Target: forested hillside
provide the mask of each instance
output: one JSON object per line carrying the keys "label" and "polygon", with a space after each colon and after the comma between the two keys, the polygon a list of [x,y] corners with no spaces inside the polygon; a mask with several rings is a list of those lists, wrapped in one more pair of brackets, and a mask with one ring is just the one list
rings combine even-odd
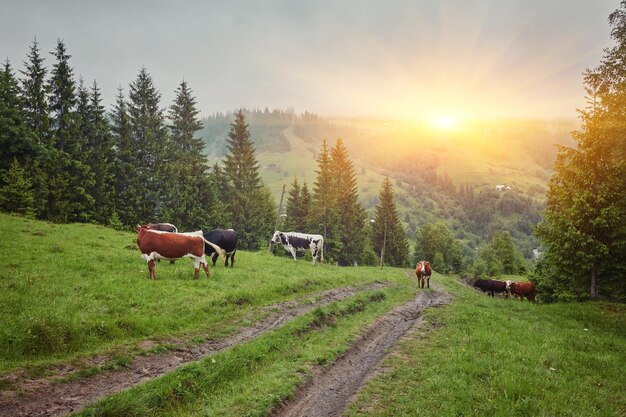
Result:
{"label": "forested hillside", "polygon": [[[557,144],[572,144],[571,132],[576,126],[574,121],[555,120],[551,121],[533,120],[524,121],[474,122],[454,130],[439,129],[414,122],[328,119],[308,112],[298,114],[291,110],[266,110],[244,110],[253,142],[258,152],[262,175],[278,202],[283,184],[290,184],[295,177],[310,184],[313,178],[316,158],[323,140],[343,139],[355,162],[361,202],[372,219],[374,207],[378,202],[378,191],[386,174],[395,186],[395,199],[408,236],[413,242],[420,225],[443,220],[462,243],[462,255],[471,258],[478,247],[489,242],[494,233],[504,230],[509,231],[516,245],[528,260],[538,244],[531,231],[539,221],[544,202],[546,186],[557,150]],[[233,118],[232,113],[219,113],[204,119],[202,136],[212,161],[219,160],[224,153],[226,133]],[[504,191],[495,191],[498,184],[505,185]]]}

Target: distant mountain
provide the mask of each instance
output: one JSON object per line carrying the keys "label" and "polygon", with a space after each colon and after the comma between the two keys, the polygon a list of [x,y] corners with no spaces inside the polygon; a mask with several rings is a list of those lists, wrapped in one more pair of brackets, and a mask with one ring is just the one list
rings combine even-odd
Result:
{"label": "distant mountain", "polygon": [[[297,114],[291,110],[265,110],[244,110],[260,164],[264,182],[269,186],[278,201],[283,184],[289,185],[295,177],[312,185],[315,175],[317,153],[324,139],[332,146],[337,138],[343,138],[357,171],[361,202],[371,215],[378,201],[378,193],[385,174],[393,180],[396,200],[409,237],[413,239],[420,224],[440,220],[446,222],[466,244],[465,250],[469,251],[486,242],[494,232],[508,229],[519,247],[529,259],[537,245],[531,229],[538,223],[558,145],[572,145],[571,132],[577,127],[574,121],[555,120],[549,121],[538,120],[483,122],[468,123],[455,129],[437,129],[419,123],[378,120],[324,118],[308,112]],[[234,113],[219,113],[204,119],[204,128],[201,133],[211,160],[219,160],[226,152],[226,139]],[[503,191],[496,191],[496,185],[505,185]]]}

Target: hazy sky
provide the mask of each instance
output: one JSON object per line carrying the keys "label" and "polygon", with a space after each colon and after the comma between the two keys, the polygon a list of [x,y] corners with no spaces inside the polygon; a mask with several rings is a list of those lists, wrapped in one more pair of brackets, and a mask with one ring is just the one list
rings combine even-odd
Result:
{"label": "hazy sky", "polygon": [[466,117],[576,117],[575,109],[584,106],[581,72],[598,64],[604,48],[611,45],[608,15],[619,6],[619,0],[567,0],[329,1],[136,1],[0,0],[0,55],[9,58],[15,68],[21,69],[32,41],[36,36],[49,68],[54,58],[46,53],[54,49],[57,38],[65,40],[75,72],[89,83],[95,78],[101,86],[106,106],[110,106],[118,85],[126,90],[142,66],[146,66],[162,96],[162,107],[170,106],[174,91],[184,77],[194,91],[202,115],[243,107],[292,107],[299,112],[307,110],[323,115],[425,118],[451,114]]}

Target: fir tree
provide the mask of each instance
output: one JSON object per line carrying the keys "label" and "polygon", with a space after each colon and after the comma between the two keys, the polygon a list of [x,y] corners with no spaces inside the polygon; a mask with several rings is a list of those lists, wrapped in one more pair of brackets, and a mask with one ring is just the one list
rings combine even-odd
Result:
{"label": "fir tree", "polygon": [[183,229],[211,229],[224,224],[224,208],[220,200],[217,187],[207,171],[203,140],[193,137],[202,128],[202,124],[198,118],[195,99],[184,80],[177,89],[175,101],[170,108],[169,117],[172,123],[170,127],[172,147],[171,147],[172,157],[166,169],[168,173],[168,183],[162,216],[168,219]]}
{"label": "fir tree", "polygon": [[318,155],[317,160],[316,179],[314,183],[313,190],[311,212],[309,217],[311,233],[318,233],[324,235],[324,250],[325,256],[329,261],[336,260],[337,255],[341,249],[341,243],[336,226],[338,224],[337,209],[336,203],[337,199],[333,175],[331,155],[326,141],[324,140],[322,145],[322,149]]}
{"label": "fir tree", "polygon": [[136,80],[130,86],[129,99],[129,112],[131,125],[136,174],[140,188],[131,190],[142,196],[135,208],[136,215],[142,223],[147,222],[157,221],[160,216],[160,211],[163,207],[163,192],[167,186],[167,173],[165,168],[172,157],[168,140],[163,111],[159,106],[160,94],[155,87],[151,77],[145,68],[141,68]]}
{"label": "fir tree", "polygon": [[44,58],[40,56],[38,44],[35,38],[32,44],[28,55],[29,61],[24,63],[25,70],[21,71],[24,77],[22,80],[22,103],[27,125],[35,134],[38,143],[45,145],[52,146],[50,130],[50,121],[48,111],[49,111],[47,98],[48,94],[48,86],[46,83],[46,77],[47,71],[44,65]]}
{"label": "fir tree", "polygon": [[382,252],[384,243],[384,257],[383,262],[388,265],[403,267],[407,265],[408,261],[408,240],[401,224],[395,203],[393,199],[393,187],[388,177],[386,177],[381,188],[379,195],[379,203],[376,207],[376,216],[372,233],[372,242],[375,252],[379,254]]}
{"label": "fir tree", "polygon": [[24,113],[21,108],[19,85],[12,72],[9,62],[7,61],[2,71],[0,71],[0,176],[7,171],[15,158],[23,165],[29,164],[41,153],[42,149],[37,143],[34,135],[27,123]]}
{"label": "fir tree", "polygon": [[28,216],[33,216],[34,212],[34,194],[32,189],[32,185],[18,161],[14,158],[9,168],[3,176],[2,181],[3,185],[0,189],[0,207],[3,211],[21,214]]}
{"label": "fir tree", "polygon": [[296,178],[294,178],[288,193],[286,205],[286,219],[285,230],[291,230],[300,232],[304,232],[304,230],[298,228],[299,219],[301,218],[302,203],[301,200],[301,188]]}
{"label": "fir tree", "polygon": [[366,252],[366,248],[369,244],[369,240],[361,238],[365,235],[366,222],[366,214],[358,199],[358,190],[354,166],[348,156],[348,152],[341,139],[339,138],[331,151],[332,169],[336,199],[336,210],[339,221],[337,227],[341,250],[337,252],[335,258],[340,264],[351,265],[362,261],[362,257]]}
{"label": "fir tree", "polygon": [[241,109],[235,116],[235,120],[231,125],[227,143],[228,153],[225,158],[223,172],[226,183],[226,199],[228,211],[231,217],[233,228],[238,232],[240,246],[244,249],[257,249],[268,240],[272,233],[275,208],[271,195],[262,185],[254,147]]}
{"label": "fir tree", "polygon": [[535,231],[548,251],[542,262],[551,264],[541,266],[542,270],[552,275],[539,277],[544,290],[552,291],[555,297],[568,299],[586,292],[589,297],[595,298],[602,294],[626,297],[626,65],[626,1],[622,1],[619,9],[610,15],[609,22],[612,27],[611,36],[617,45],[605,50],[605,54],[599,66],[586,72],[584,80],[588,98],[588,107],[581,112],[582,128],[574,134],[577,148],[562,147],[557,158],[547,194],[547,204],[544,220]]}
{"label": "fir tree", "polygon": [[116,96],[116,102],[110,115],[111,129],[115,151],[114,175],[115,201],[115,210],[122,224],[129,226],[137,225],[141,220],[135,208],[140,206],[141,193],[141,181],[137,173],[138,160],[136,158],[138,150],[132,139],[132,127],[127,103],[120,87]]}

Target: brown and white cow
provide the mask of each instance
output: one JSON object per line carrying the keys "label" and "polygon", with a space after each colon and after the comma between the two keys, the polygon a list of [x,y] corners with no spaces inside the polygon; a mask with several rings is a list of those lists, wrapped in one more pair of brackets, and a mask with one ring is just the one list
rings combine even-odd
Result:
{"label": "brown and white cow", "polygon": [[529,301],[535,301],[536,289],[534,283],[529,281],[523,282],[514,282],[507,280],[506,282],[507,288],[513,296],[519,296],[522,302],[525,296]]}
{"label": "brown and white cow", "polygon": [[415,272],[418,280],[418,287],[424,288],[425,282],[428,289],[429,287],[429,283],[432,271],[429,261],[421,261],[417,263]]}
{"label": "brown and white cow", "polygon": [[160,259],[175,260],[187,257],[191,258],[195,269],[194,279],[198,279],[199,273],[199,267],[201,264],[208,278],[210,274],[204,254],[205,249],[204,247],[205,243],[213,246],[217,253],[223,254],[223,250],[218,246],[204,239],[201,231],[197,234],[192,234],[172,233],[161,231],[153,230],[148,226],[143,225],[136,228],[138,233],[137,242],[143,258],[147,261],[151,279],[155,279],[155,259]]}

